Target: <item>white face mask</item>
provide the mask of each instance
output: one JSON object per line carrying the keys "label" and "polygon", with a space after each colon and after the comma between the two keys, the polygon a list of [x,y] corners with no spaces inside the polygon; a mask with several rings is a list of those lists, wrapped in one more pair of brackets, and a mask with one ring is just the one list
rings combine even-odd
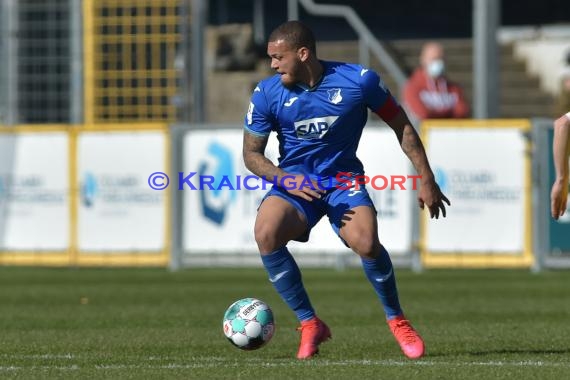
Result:
{"label": "white face mask", "polygon": [[427,72],[430,77],[435,78],[440,76],[444,73],[445,69],[445,65],[443,61],[444,60],[439,59],[433,61],[428,64],[427,68]]}

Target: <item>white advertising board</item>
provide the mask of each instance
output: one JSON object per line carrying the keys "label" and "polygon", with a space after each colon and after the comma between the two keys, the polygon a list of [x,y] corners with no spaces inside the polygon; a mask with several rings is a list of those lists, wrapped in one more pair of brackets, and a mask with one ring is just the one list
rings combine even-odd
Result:
{"label": "white advertising board", "polygon": [[498,252],[503,253],[520,253],[524,247],[525,209],[525,140],[522,131],[512,128],[431,128],[428,134],[429,143],[428,155],[437,180],[443,192],[451,201],[447,217],[439,220],[429,220],[426,224],[426,249],[431,252],[460,253]]}
{"label": "white advertising board", "polygon": [[[183,229],[183,246],[185,251],[192,253],[228,253],[257,251],[253,230],[258,206],[271,184],[265,184],[245,168],[242,157],[242,131],[238,129],[209,131],[191,131],[185,135],[183,166],[182,182],[184,194]],[[381,240],[392,253],[405,253],[411,248],[411,192],[402,190],[373,190],[369,185],[368,189],[378,209]],[[391,130],[370,129],[365,129],[358,153],[370,177],[377,175],[407,175],[409,171],[408,162]],[[312,230],[309,242],[305,243],[291,242],[289,247],[296,252],[349,252],[333,231],[326,215]],[[278,152],[277,138],[271,135],[265,155],[277,164]],[[205,175],[214,177],[213,191],[200,181]],[[230,181],[222,186],[222,176],[227,176]]]}
{"label": "white advertising board", "polygon": [[154,190],[148,184],[150,174],[157,172],[164,172],[166,167],[165,136],[162,132],[144,131],[146,132],[91,132],[81,134],[78,138],[78,175],[81,188],[78,215],[78,244],[81,251],[100,250],[156,251],[163,249],[166,241],[165,216],[166,205],[164,191]]}
{"label": "white advertising board", "polygon": [[[412,215],[418,211],[415,200],[416,194],[414,187],[414,179],[408,177],[416,174],[409,160],[402,150],[394,132],[390,128],[365,129],[357,154],[363,163],[365,170],[365,174],[372,178],[376,177],[380,179],[375,181],[376,189],[369,185],[367,187],[377,209],[378,214],[379,238],[391,255],[411,252],[413,239],[412,232],[413,222]],[[395,185],[390,189],[390,184],[384,189],[380,190],[384,184],[381,176],[394,183],[398,181],[398,177],[406,177],[402,187]],[[420,180],[415,180],[418,186]]]}
{"label": "white advertising board", "polygon": [[0,208],[0,243],[3,250],[64,250],[68,248],[69,240],[69,222],[68,143],[67,133],[42,133],[11,135],[0,135]]}
{"label": "white advertising board", "polygon": [[[254,178],[248,179],[244,178],[251,174],[245,167],[241,158],[243,136],[239,129],[233,130],[189,131],[184,137],[183,171],[181,176],[189,179],[185,182],[178,178],[177,183],[183,194],[184,201],[183,220],[183,246],[185,251],[198,253],[235,252],[255,252],[256,248],[253,231],[256,210],[265,192],[261,187],[270,188],[269,184],[263,185],[261,180]],[[214,190],[211,190],[199,180],[208,176],[215,177]],[[223,175],[230,179],[231,186],[221,186]],[[238,182],[244,186],[238,191]]]}

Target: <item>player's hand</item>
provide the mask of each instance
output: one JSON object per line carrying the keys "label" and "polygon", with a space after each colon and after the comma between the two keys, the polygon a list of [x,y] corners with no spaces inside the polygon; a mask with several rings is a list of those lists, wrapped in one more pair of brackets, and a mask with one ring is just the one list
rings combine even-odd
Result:
{"label": "player's hand", "polygon": [[322,195],[325,191],[320,184],[316,181],[311,179],[307,176],[299,174],[300,175],[290,175],[285,177],[282,181],[282,187],[286,189],[286,191],[293,195],[300,197],[308,201],[311,201],[315,199],[320,199]]}
{"label": "player's hand", "polygon": [[568,181],[566,178],[561,180],[557,180],[553,183],[551,191],[551,214],[554,219],[557,220],[564,215],[567,206],[568,188]]}
{"label": "player's hand", "polygon": [[424,183],[421,184],[418,194],[418,200],[419,206],[422,210],[427,205],[430,213],[430,217],[438,219],[441,210],[442,217],[446,217],[446,210],[444,202],[451,206],[450,202],[446,196],[442,193],[437,183],[433,179],[429,179]]}

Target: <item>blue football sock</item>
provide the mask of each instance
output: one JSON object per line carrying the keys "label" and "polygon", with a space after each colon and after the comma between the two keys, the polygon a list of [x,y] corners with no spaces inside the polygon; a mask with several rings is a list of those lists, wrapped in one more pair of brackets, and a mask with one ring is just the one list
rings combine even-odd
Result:
{"label": "blue football sock", "polygon": [[309,320],[315,316],[314,310],[311,304],[302,282],[301,273],[293,257],[285,246],[267,255],[261,255],[263,264],[269,275],[269,279],[281,297],[286,303],[296,314],[299,321]]}
{"label": "blue football sock", "polygon": [[384,308],[387,319],[392,319],[397,316],[403,314],[401,307],[400,307],[393,266],[388,253],[384,247],[382,246],[379,256],[373,260],[361,258],[364,271],[367,277],[371,283],[379,298]]}

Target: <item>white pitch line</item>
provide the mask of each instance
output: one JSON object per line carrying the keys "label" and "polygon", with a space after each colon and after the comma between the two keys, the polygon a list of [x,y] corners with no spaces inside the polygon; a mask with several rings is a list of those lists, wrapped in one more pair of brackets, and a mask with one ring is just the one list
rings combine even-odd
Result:
{"label": "white pitch line", "polygon": [[34,370],[60,370],[64,371],[77,370],[81,369],[81,367],[77,365],[65,366],[50,366],[44,365],[46,366],[32,366],[28,367],[18,366],[8,366],[6,367],[0,366],[0,372],[25,371]]}
{"label": "white pitch line", "polygon": [[45,359],[49,360],[56,359],[73,359],[77,357],[69,352],[65,354],[32,354],[28,355],[24,354],[0,354],[0,358],[19,359]]}
{"label": "white pitch line", "polygon": [[86,366],[73,365],[67,366],[0,366],[0,372],[6,372],[32,370],[73,370],[86,369],[109,370],[150,369],[154,370],[159,369],[193,369],[210,368],[222,366],[227,367],[242,367],[248,362],[254,362],[258,365],[265,367],[297,367],[302,366],[315,367],[352,366],[350,365],[369,366],[394,366],[398,367],[413,366],[428,366],[432,367],[443,366],[468,367],[480,366],[491,367],[551,367],[570,368],[570,363],[564,362],[522,361],[499,361],[477,362],[448,362],[423,360],[413,361],[387,360],[348,360],[338,361],[317,359],[312,361],[294,361],[287,359],[283,359],[270,362],[265,362],[262,360],[221,360],[218,358],[205,358],[199,362],[183,364],[177,363],[161,364],[117,364]]}

